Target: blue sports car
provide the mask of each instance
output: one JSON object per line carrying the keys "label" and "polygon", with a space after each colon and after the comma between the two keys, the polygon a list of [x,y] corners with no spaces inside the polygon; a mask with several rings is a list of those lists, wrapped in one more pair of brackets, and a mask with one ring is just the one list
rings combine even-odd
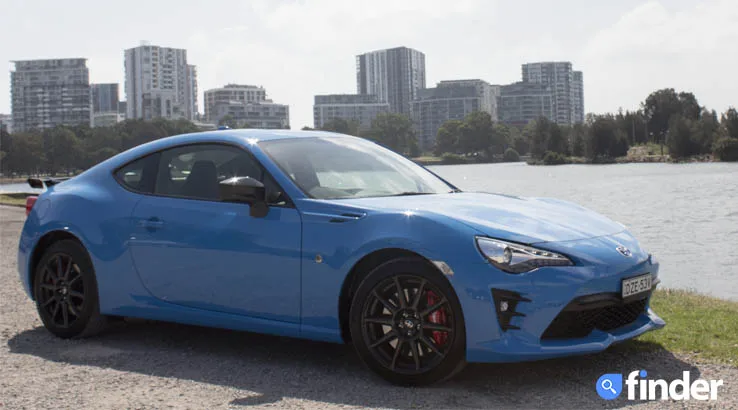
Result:
{"label": "blue sports car", "polygon": [[404,385],[423,385],[450,377],[468,362],[513,362],[596,352],[665,325],[649,307],[649,299],[658,281],[658,264],[622,225],[579,206],[559,200],[462,191],[434,173],[393,152],[361,138],[316,131],[221,130],[165,138],[130,149],[69,180],[28,180],[31,185],[48,187],[30,206],[19,244],[18,263],[20,278],[48,331],[62,338],[86,337],[100,331],[111,317],[134,317],[265,333],[339,343],[350,342],[366,365],[388,381]]}

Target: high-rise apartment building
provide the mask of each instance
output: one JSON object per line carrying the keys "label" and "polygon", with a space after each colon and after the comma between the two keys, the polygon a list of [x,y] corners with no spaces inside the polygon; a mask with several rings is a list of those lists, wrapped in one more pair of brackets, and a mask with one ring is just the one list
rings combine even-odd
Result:
{"label": "high-rise apartment building", "polygon": [[15,61],[15,71],[11,71],[11,99],[13,126],[14,132],[22,132],[34,129],[52,128],[59,125],[75,126],[80,125],[90,125],[91,115],[89,72],[84,58],[73,58],[69,59],[54,59]]}
{"label": "high-rise apartment building", "polygon": [[196,120],[199,116],[198,97],[197,74],[196,66],[191,64],[187,66],[187,82],[185,90],[186,94],[185,100],[187,104],[187,109],[191,120]]}
{"label": "high-rise apartment building", "polygon": [[423,150],[429,150],[434,146],[438,130],[447,120],[462,120],[469,114],[475,111],[482,111],[489,114],[493,121],[497,121],[498,116],[497,99],[500,90],[499,86],[491,85],[485,81],[477,79],[464,80],[441,81],[435,88],[424,89],[419,91],[418,96],[412,103],[412,118],[418,137],[419,146]]}
{"label": "high-rise apartment building", "polygon": [[314,101],[314,128],[321,128],[328,122],[334,119],[342,119],[348,121],[354,121],[358,124],[359,130],[366,131],[370,129],[372,122],[379,114],[389,112],[389,103],[380,101],[375,95],[365,94],[334,94],[332,95],[316,95]]}
{"label": "high-rise apartment building", "polygon": [[93,113],[112,112],[117,112],[119,103],[119,83],[109,83],[107,84],[91,84],[92,109]]}
{"label": "high-rise apartment building", "polygon": [[553,120],[555,114],[553,102],[553,95],[549,86],[544,84],[527,82],[518,82],[508,85],[502,86],[500,90],[500,95],[498,98],[498,106],[499,120],[504,123],[511,125],[524,126],[530,121],[538,118],[542,116]]}
{"label": "high-rise apartment building", "polygon": [[500,94],[500,85],[492,85],[483,80],[477,79],[467,79],[465,80],[450,80],[442,81],[437,84],[437,87],[458,86],[471,86],[475,87],[477,94],[480,99],[480,110],[489,113],[493,121],[497,121],[498,119],[497,99]]}
{"label": "high-rise apartment building", "polygon": [[380,101],[389,103],[391,112],[409,115],[411,102],[417,98],[419,90],[424,89],[426,84],[425,69],[425,55],[417,50],[405,47],[395,48],[375,51],[363,54],[357,56],[357,94],[365,94],[376,95]]}
{"label": "high-rise apartment building", "polygon": [[[578,84],[575,81],[575,75],[570,62],[539,62],[537,63],[522,64],[522,78],[523,82],[533,83],[547,85],[552,93],[553,112],[553,116],[549,119],[561,125],[569,125],[578,122],[578,112],[582,113],[581,117],[583,118],[583,99],[577,96],[584,93],[581,80],[581,71],[578,75],[580,80]],[[577,108],[577,99],[582,102],[582,107]]]}
{"label": "high-rise apartment building", "polygon": [[271,100],[266,98],[266,92],[264,88],[251,85],[243,85],[229,84],[220,88],[204,91],[205,109],[205,115],[207,120],[213,123],[217,123],[227,116],[231,117],[239,126],[247,125],[253,128],[274,129],[282,129],[289,128],[289,106],[275,103]]}
{"label": "high-rise apartment building", "polygon": [[482,100],[475,85],[449,85],[420,90],[417,99],[412,102],[412,115],[413,123],[417,133],[418,143],[421,150],[431,150],[435,143],[438,130],[447,120],[462,120],[472,112],[481,110]]}
{"label": "high-rise apartment building", "polygon": [[265,88],[259,86],[249,85],[228,84],[223,87],[205,91],[204,96],[204,107],[206,120],[215,123],[221,119],[216,114],[216,106],[220,104],[227,104],[231,102],[252,103],[262,102],[267,100]]}
{"label": "high-rise apartment building", "polygon": [[573,80],[572,87],[573,85],[574,107],[574,114],[573,123],[583,123],[585,118],[584,103],[583,77],[583,73],[580,71],[573,71]]}
{"label": "high-rise apartment building", "polygon": [[187,63],[187,50],[147,45],[142,45],[138,47],[125,50],[125,86],[127,106],[127,118],[131,119],[138,118],[147,119],[158,118],[177,119],[181,118],[192,120],[197,117],[197,83],[195,67]]}

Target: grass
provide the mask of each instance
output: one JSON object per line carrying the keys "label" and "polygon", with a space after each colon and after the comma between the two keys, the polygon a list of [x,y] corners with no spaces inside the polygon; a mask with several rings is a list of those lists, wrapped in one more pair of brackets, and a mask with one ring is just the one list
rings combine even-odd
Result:
{"label": "grass", "polygon": [[636,341],[626,344],[623,348],[642,349],[648,350],[660,346],[669,351],[691,355],[699,359],[738,366],[738,302],[723,300],[688,291],[678,290],[658,290],[651,299],[651,308],[668,323],[665,328],[643,335]]}
{"label": "grass", "polygon": [[6,194],[0,194],[0,205],[20,206],[25,207],[26,201],[26,197],[30,194],[22,193],[8,193]]}

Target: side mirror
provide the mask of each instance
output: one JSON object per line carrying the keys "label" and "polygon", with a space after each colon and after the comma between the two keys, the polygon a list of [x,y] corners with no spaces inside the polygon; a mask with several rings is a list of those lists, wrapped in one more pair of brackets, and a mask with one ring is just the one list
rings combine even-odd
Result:
{"label": "side mirror", "polygon": [[264,185],[258,180],[248,177],[233,177],[219,182],[219,188],[220,200],[224,202],[233,202],[246,203],[250,205],[250,215],[254,217],[265,217],[268,212],[268,208],[266,200],[266,191]]}

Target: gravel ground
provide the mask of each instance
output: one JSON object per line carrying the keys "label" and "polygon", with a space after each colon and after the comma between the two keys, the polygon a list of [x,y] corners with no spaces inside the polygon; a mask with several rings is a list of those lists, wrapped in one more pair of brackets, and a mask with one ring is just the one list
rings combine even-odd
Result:
{"label": "gravel ground", "polygon": [[[598,355],[524,364],[471,365],[453,380],[430,388],[401,388],[388,385],[368,372],[348,346],[319,343],[247,333],[137,320],[117,323],[100,337],[78,341],[66,341],[54,338],[43,329],[31,301],[23,294],[16,270],[16,246],[24,215],[22,208],[0,207],[0,408],[217,408],[272,407],[320,409],[331,408],[618,408],[631,406],[641,408],[738,408],[738,368],[701,363],[663,350],[627,354],[616,349]],[[725,386],[721,388],[718,402],[630,402],[622,398],[610,403],[600,399],[593,386],[603,373],[624,373],[647,368],[650,378],[676,379],[686,370],[691,372],[691,378],[724,379]]]}

